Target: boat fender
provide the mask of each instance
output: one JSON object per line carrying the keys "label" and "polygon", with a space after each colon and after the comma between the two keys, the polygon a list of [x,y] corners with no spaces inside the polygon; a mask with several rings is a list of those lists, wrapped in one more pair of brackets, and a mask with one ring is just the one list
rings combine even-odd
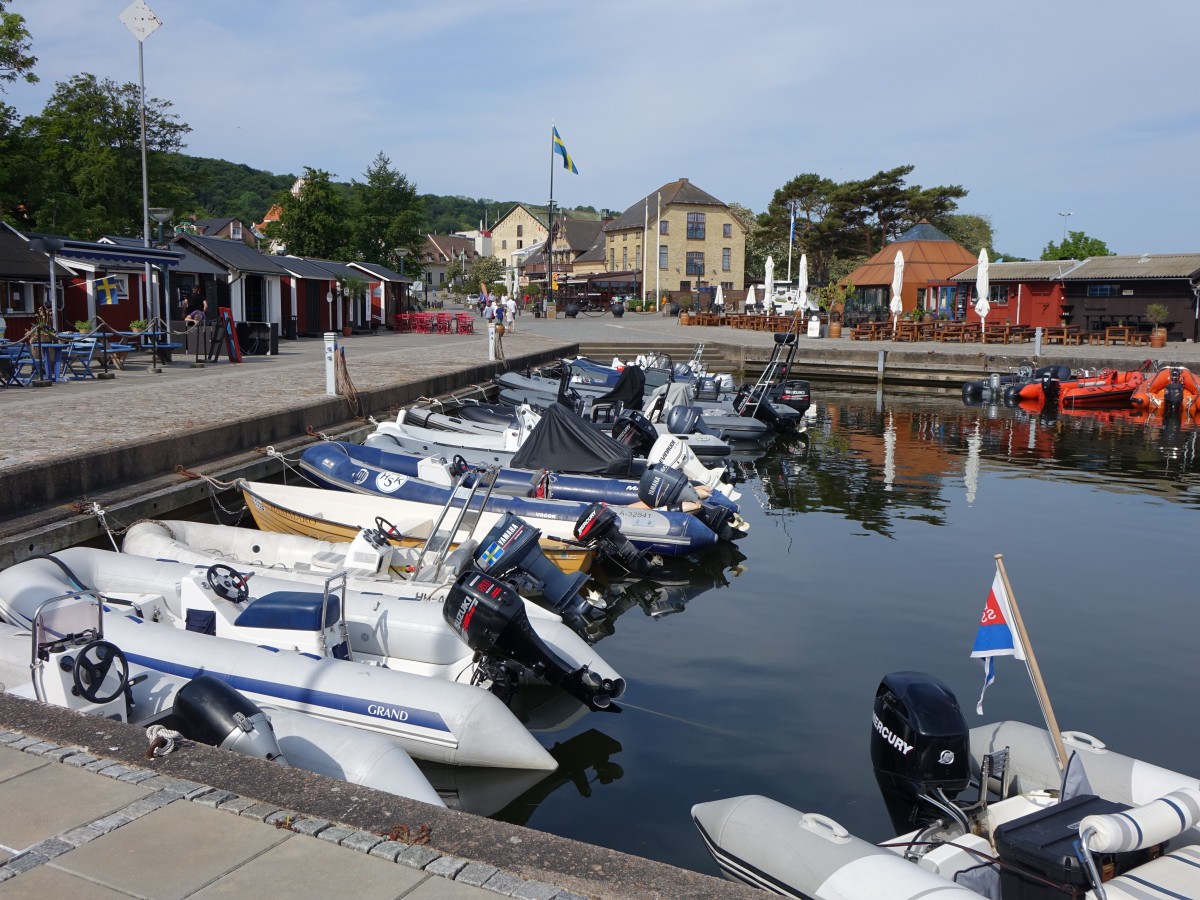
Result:
{"label": "boat fender", "polygon": [[173,704],[173,713],[180,725],[180,732],[193,741],[287,765],[279,746],[267,716],[252,702],[224,681],[209,675],[198,675],[179,690]]}
{"label": "boat fender", "polygon": [[700,497],[684,473],[660,463],[653,463],[648,467],[639,480],[637,493],[639,500],[651,509],[665,508],[672,511],[681,511],[684,503],[700,503]]}
{"label": "boat fender", "polygon": [[474,562],[478,569],[494,578],[521,582],[531,590],[541,592],[554,611],[564,615],[578,615],[586,612],[587,601],[579,596],[579,592],[589,577],[585,572],[564,573],[545,556],[539,545],[540,531],[511,512],[506,512],[479,542]]}
{"label": "boat fender", "polygon": [[609,709],[619,686],[611,679],[601,677],[585,666],[573,669],[547,646],[532,628],[520,597],[512,587],[482,572],[471,570],[459,577],[451,588],[443,605],[443,617],[474,651],[487,655],[495,654],[523,665],[548,683],[558,686],[593,709]]}
{"label": "boat fender", "polygon": [[644,575],[650,574],[659,564],[638,550],[620,531],[620,520],[610,507],[596,502],[588,505],[577,520],[574,527],[574,534],[577,540],[596,547],[603,556],[633,574]]}

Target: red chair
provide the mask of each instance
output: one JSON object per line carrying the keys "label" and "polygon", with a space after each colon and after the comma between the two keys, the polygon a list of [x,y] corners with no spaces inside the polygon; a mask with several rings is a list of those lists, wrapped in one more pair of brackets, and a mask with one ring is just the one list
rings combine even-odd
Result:
{"label": "red chair", "polygon": [[395,314],[395,325],[397,333],[409,333],[412,329],[411,315],[407,313]]}
{"label": "red chair", "polygon": [[457,319],[457,333],[462,334],[474,334],[474,317],[468,314],[459,313],[456,317]]}
{"label": "red chair", "polygon": [[435,323],[435,327],[436,333],[443,334],[447,334],[451,333],[452,317],[451,313],[442,312],[436,314]]}
{"label": "red chair", "polygon": [[412,331],[415,333],[421,333],[426,334],[431,332],[433,318],[431,313],[414,313],[412,316]]}

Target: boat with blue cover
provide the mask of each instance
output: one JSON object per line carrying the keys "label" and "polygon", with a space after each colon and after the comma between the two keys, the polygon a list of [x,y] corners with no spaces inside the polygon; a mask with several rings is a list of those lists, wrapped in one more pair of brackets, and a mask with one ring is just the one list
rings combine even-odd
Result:
{"label": "boat with blue cover", "polygon": [[[382,497],[397,503],[421,504],[441,509],[451,503],[455,492],[454,475],[448,468],[430,463],[423,478],[399,474],[364,457],[352,457],[341,448],[322,442],[306,449],[301,455],[300,467],[306,476],[322,487]],[[638,549],[668,556],[683,556],[715,544],[719,536],[695,514],[657,509],[638,509],[626,507],[608,507],[618,518],[620,534]],[[542,529],[549,536],[568,540],[578,538],[577,526],[588,518],[593,503],[547,499],[494,492],[486,501],[486,510],[493,512],[510,512]],[[477,496],[469,500],[469,509],[483,510],[485,497]],[[727,524],[739,521],[726,509],[715,507]]]}

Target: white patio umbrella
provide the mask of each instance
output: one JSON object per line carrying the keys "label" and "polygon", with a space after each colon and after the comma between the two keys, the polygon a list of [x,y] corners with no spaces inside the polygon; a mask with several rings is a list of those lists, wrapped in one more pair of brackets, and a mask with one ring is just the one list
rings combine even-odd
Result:
{"label": "white patio umbrella", "polygon": [[756,300],[754,286],[751,284],[747,290],[744,309],[749,310],[756,304]]}
{"label": "white patio umbrella", "polygon": [[807,255],[802,253],[799,264],[798,287],[798,293],[797,297],[799,308],[802,312],[810,308],[814,310],[818,308],[815,302],[810,301],[808,294],[808,288],[809,284],[807,266]]}
{"label": "white patio umbrella", "polygon": [[765,263],[765,269],[764,280],[765,286],[764,305],[774,299],[774,266],[773,257],[769,255]]}
{"label": "white patio umbrella", "polygon": [[985,248],[980,250],[977,266],[977,276],[976,283],[978,298],[974,308],[981,320],[981,326],[986,326],[986,318],[990,310],[990,305],[988,300],[989,288],[989,275],[988,271],[989,263],[987,252]]}
{"label": "white patio umbrella", "polygon": [[725,303],[723,295],[723,289],[719,283],[716,288],[712,304],[716,309],[719,314],[722,311]]}
{"label": "white patio umbrella", "polygon": [[903,310],[902,297],[904,262],[902,251],[897,251],[894,261],[894,268],[891,289],[891,299],[889,307],[894,319],[893,330],[895,331],[898,325],[898,319]]}

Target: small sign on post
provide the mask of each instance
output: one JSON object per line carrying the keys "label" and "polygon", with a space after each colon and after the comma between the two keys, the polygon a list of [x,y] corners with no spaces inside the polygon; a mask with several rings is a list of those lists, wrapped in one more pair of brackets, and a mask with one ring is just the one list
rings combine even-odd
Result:
{"label": "small sign on post", "polygon": [[490,319],[487,324],[488,340],[488,361],[492,362],[496,361],[496,345],[497,335],[496,322]]}
{"label": "small sign on post", "polygon": [[324,349],[326,384],[326,393],[330,396],[336,396],[335,358],[337,350],[336,334],[328,331],[324,336]]}

